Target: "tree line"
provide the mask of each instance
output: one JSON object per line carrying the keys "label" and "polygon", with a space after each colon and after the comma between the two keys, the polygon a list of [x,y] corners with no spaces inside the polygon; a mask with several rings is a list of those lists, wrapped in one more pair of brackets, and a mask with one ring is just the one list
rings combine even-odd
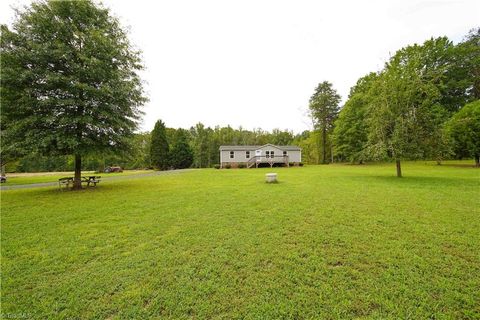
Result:
{"label": "tree line", "polygon": [[19,11],[11,28],[1,24],[0,50],[1,98],[0,128],[1,148],[0,165],[11,171],[42,171],[75,170],[75,188],[81,188],[81,169],[100,170],[107,165],[119,165],[128,169],[157,168],[210,167],[219,163],[219,145],[262,145],[268,143],[280,145],[297,145],[302,148],[302,157],[305,163],[328,163],[334,161],[347,161],[355,163],[390,160],[397,163],[397,175],[401,176],[401,160],[417,159],[473,158],[480,167],[480,29],[473,30],[457,45],[445,37],[433,38],[420,45],[415,44],[398,50],[388,61],[382,70],[365,75],[351,89],[345,104],[340,108],[341,98],[329,82],[320,82],[310,99],[308,107],[313,129],[296,134],[288,130],[236,129],[229,127],[208,127],[199,123],[189,129],[169,128],[159,120],[152,132],[138,133],[142,105],[147,101],[139,74],[143,67],[139,52],[130,44],[125,30],[107,8],[90,0],[76,1],[39,0]]}
{"label": "tree line", "polygon": [[333,159],[355,163],[361,163],[365,161],[396,161],[397,176],[402,177],[401,160],[433,159],[440,163],[445,158],[474,158],[476,165],[480,165],[480,28],[471,31],[461,43],[455,45],[446,37],[433,38],[420,45],[415,44],[398,50],[389,60],[381,71],[371,73],[359,79],[355,86],[351,88],[347,101],[340,110],[338,102],[340,98],[329,82],[320,83],[310,100],[309,108],[315,131],[320,138],[317,150],[321,150],[321,162],[326,163]]}
{"label": "tree line", "polygon": [[[362,163],[368,161],[394,160],[397,165],[397,174],[401,176],[400,160],[433,159],[440,162],[445,159],[473,158],[479,166],[480,144],[480,80],[480,38],[478,29],[470,32],[463,41],[455,46],[446,36],[428,40],[421,45],[408,46],[397,51],[379,72],[372,72],[359,79],[352,88],[345,104],[340,108],[340,97],[331,83],[324,81],[317,86],[309,101],[309,113],[313,129],[296,134],[288,130],[275,129],[270,132],[260,129],[249,130],[217,126],[212,128],[199,123],[189,129],[169,128],[159,119],[152,132],[134,133],[123,142],[128,147],[119,152],[97,152],[86,156],[81,166],[85,170],[101,170],[107,165],[119,165],[128,169],[154,168],[163,169],[194,167],[198,168],[211,167],[219,163],[219,146],[224,145],[262,145],[268,143],[279,145],[297,145],[301,147],[304,162],[311,164],[337,162]],[[10,163],[8,171],[43,171],[72,170],[75,166],[73,156],[29,154]]]}
{"label": "tree line", "polygon": [[[163,121],[158,120],[151,132],[144,132],[133,134],[129,139],[128,148],[124,151],[93,154],[85,157],[82,163],[82,170],[97,170],[101,171],[107,166],[117,165],[127,169],[178,169],[191,167],[200,168],[212,167],[220,161],[218,148],[222,145],[263,145],[269,143],[280,145],[300,144],[309,133],[308,131],[301,134],[295,135],[292,131],[275,129],[270,132],[261,129],[247,130],[241,128],[235,129],[229,126],[224,127],[216,126],[212,128],[199,123],[188,129],[167,127]],[[74,169],[74,158],[68,155],[62,156],[44,156],[36,154],[31,154],[7,163],[7,171],[27,172],[32,171],[69,171]]]}

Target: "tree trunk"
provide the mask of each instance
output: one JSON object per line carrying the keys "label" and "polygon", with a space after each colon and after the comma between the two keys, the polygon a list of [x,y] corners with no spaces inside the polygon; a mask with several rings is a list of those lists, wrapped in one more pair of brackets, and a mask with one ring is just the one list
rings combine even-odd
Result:
{"label": "tree trunk", "polygon": [[74,190],[78,190],[82,189],[81,180],[81,155],[79,154],[75,154],[75,171],[73,188]]}
{"label": "tree trunk", "polygon": [[323,153],[322,158],[322,163],[325,164],[326,162],[326,130],[327,129],[323,128],[322,133],[322,149]]}
{"label": "tree trunk", "polygon": [[99,172],[104,172],[105,168],[105,158],[106,157],[102,156],[102,161],[101,161],[99,166],[98,169]]}
{"label": "tree trunk", "polygon": [[480,167],[480,155],[476,155],[475,158],[475,165],[476,167]]}
{"label": "tree trunk", "polygon": [[401,178],[402,177],[401,166],[400,160],[396,160],[396,165],[397,177]]}

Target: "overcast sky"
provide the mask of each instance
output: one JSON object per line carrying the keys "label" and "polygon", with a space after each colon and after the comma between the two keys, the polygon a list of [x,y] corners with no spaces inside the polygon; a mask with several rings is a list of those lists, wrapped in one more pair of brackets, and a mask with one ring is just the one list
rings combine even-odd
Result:
{"label": "overcast sky", "polygon": [[[277,128],[300,132],[311,127],[305,115],[309,99],[317,83],[326,80],[331,82],[345,100],[352,85],[362,76],[372,71],[380,70],[390,55],[405,45],[422,42],[430,37],[447,36],[455,42],[459,42],[469,30],[480,25],[480,0],[436,1],[332,1],[248,1],[206,0],[136,1],[104,0],[104,4],[129,28],[131,42],[141,50],[146,68],[142,75],[150,101],[146,106],[142,129],[151,130],[156,120],[161,119],[170,127],[188,128],[199,122],[209,126],[222,125],[241,126],[246,129],[261,128],[269,130]],[[13,19],[12,5],[29,4],[27,0],[1,0],[0,5],[0,23],[11,23]]]}

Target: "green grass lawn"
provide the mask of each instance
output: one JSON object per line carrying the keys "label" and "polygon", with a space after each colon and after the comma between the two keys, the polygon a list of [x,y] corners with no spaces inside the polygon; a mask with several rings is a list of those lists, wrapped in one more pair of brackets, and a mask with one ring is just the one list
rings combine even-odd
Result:
{"label": "green grass lawn", "polygon": [[[49,182],[58,182],[58,179],[65,177],[73,177],[75,172],[68,172],[58,173],[46,172],[44,173],[37,173],[33,174],[25,173],[7,174],[7,182],[2,184],[2,186],[18,185],[23,184],[31,184]],[[104,178],[114,176],[125,176],[138,174],[142,173],[153,172],[150,170],[126,170],[121,173],[96,173],[93,171],[83,171],[81,175],[98,175]]]}
{"label": "green grass lawn", "polygon": [[196,170],[175,174],[120,181],[106,181],[96,188],[75,192],[61,192],[52,187],[1,191],[2,314],[54,319],[69,319],[225,318],[275,319],[282,318],[480,319],[480,170],[455,163],[440,166],[418,162],[403,165],[404,178],[396,179],[394,165],[332,165],[274,169],[281,181],[277,184],[264,184],[264,175],[273,169]]}

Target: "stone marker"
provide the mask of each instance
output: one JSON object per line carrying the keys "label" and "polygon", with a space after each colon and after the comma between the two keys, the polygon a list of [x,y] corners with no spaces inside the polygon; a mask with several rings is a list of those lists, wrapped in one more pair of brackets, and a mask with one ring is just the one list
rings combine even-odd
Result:
{"label": "stone marker", "polygon": [[266,182],[269,183],[273,183],[277,182],[277,173],[267,173],[266,176]]}

